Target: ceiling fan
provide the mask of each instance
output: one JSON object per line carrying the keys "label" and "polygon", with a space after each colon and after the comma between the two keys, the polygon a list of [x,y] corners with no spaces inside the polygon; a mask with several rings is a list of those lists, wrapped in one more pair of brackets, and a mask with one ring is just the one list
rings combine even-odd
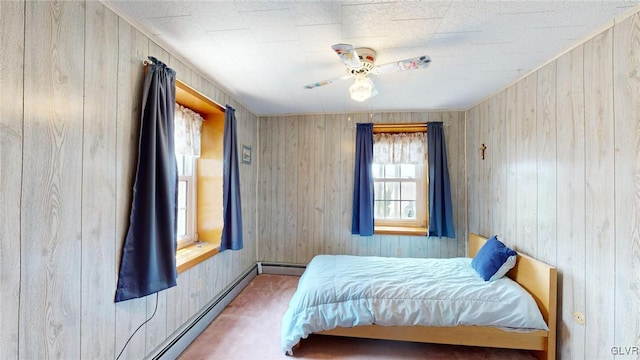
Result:
{"label": "ceiling fan", "polygon": [[377,75],[393,72],[426,68],[431,63],[431,58],[427,55],[407,59],[375,66],[376,52],[372,49],[364,47],[360,48],[354,48],[349,44],[336,44],[331,47],[342,60],[346,66],[347,74],[342,76],[306,85],[305,88],[310,89],[331,84],[335,81],[348,79],[355,76],[354,84],[350,86],[349,90],[352,99],[361,102],[369,98],[378,94],[377,90],[371,80],[367,77],[369,73]]}

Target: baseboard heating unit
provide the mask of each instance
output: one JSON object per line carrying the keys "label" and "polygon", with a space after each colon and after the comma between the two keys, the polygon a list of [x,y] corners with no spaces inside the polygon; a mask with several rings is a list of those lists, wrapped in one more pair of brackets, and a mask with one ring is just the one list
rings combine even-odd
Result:
{"label": "baseboard heating unit", "polygon": [[164,341],[158,348],[148,355],[145,359],[153,359],[172,360],[177,358],[195,339],[223,310],[257,275],[257,265],[256,263],[240,276],[233,283],[220,293],[218,297],[214,299],[184,325],[175,332],[173,336]]}
{"label": "baseboard heating unit", "polygon": [[301,276],[304,271],[306,267],[305,265],[292,264],[272,263],[268,263],[261,262],[257,263],[258,269],[258,274],[265,274],[284,275]]}
{"label": "baseboard heating unit", "polygon": [[144,359],[163,360],[172,360],[177,358],[206,328],[243,289],[259,274],[266,274],[300,276],[305,270],[305,265],[270,263],[264,263],[258,262],[252,266],[240,276],[229,286],[221,292],[219,296],[208,304],[198,313],[180,328]]}

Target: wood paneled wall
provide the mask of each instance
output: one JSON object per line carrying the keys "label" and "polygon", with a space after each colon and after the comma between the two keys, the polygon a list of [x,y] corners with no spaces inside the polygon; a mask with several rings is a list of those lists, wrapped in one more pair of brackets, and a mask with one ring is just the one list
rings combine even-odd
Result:
{"label": "wood paneled wall", "polygon": [[[469,231],[489,235],[497,233],[508,245],[558,267],[560,278],[559,294],[558,353],[562,359],[613,358],[611,347],[637,346],[640,342],[640,271],[640,52],[640,15],[636,14],[598,35],[488,100],[468,111],[467,152],[469,179]],[[487,143],[487,159],[480,160],[477,150],[481,143]],[[573,319],[574,311],[585,315],[586,322],[583,326]]]}
{"label": "wood paneled wall", "polygon": [[[259,118],[259,161],[258,202],[259,260],[268,262],[307,264],[315,254],[349,254],[406,257],[445,257],[462,256],[465,251],[466,226],[465,173],[465,129],[463,112],[399,112],[395,113],[372,113],[301,115]],[[364,122],[385,123],[444,121],[449,164],[455,224],[457,239],[408,236],[376,235],[372,237],[353,236],[351,230],[355,137],[355,124]]]}
{"label": "wood paneled wall", "polygon": [[177,71],[177,77],[220,104],[229,104],[236,109],[239,142],[256,148],[257,142],[257,118],[214,84],[206,80],[98,2],[1,2],[0,8],[0,230],[0,359],[114,359],[134,330],[157,310],[155,315],[132,339],[120,359],[141,359],[152,351],[220,293],[256,261],[256,165],[242,165],[240,169],[243,205],[245,250],[224,252],[179,275],[177,286],[154,296],[117,303],[113,302],[122,248],[128,224],[132,185],[136,167],[144,56],[153,55]]}

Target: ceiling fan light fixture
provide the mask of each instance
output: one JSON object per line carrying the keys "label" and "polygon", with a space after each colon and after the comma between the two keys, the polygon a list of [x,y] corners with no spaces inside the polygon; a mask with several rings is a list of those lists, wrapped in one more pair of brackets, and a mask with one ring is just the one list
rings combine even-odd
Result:
{"label": "ceiling fan light fixture", "polygon": [[353,100],[360,102],[367,100],[372,94],[373,86],[373,82],[369,78],[365,77],[357,77],[354,82],[349,89],[350,95]]}

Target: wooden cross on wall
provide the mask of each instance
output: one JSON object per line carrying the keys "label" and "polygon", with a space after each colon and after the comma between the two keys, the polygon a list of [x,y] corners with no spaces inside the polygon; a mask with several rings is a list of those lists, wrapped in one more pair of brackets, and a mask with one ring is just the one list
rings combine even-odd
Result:
{"label": "wooden cross on wall", "polygon": [[485,151],[487,148],[484,143],[483,143],[479,149],[480,155],[481,155],[481,159],[484,160],[485,158]]}

